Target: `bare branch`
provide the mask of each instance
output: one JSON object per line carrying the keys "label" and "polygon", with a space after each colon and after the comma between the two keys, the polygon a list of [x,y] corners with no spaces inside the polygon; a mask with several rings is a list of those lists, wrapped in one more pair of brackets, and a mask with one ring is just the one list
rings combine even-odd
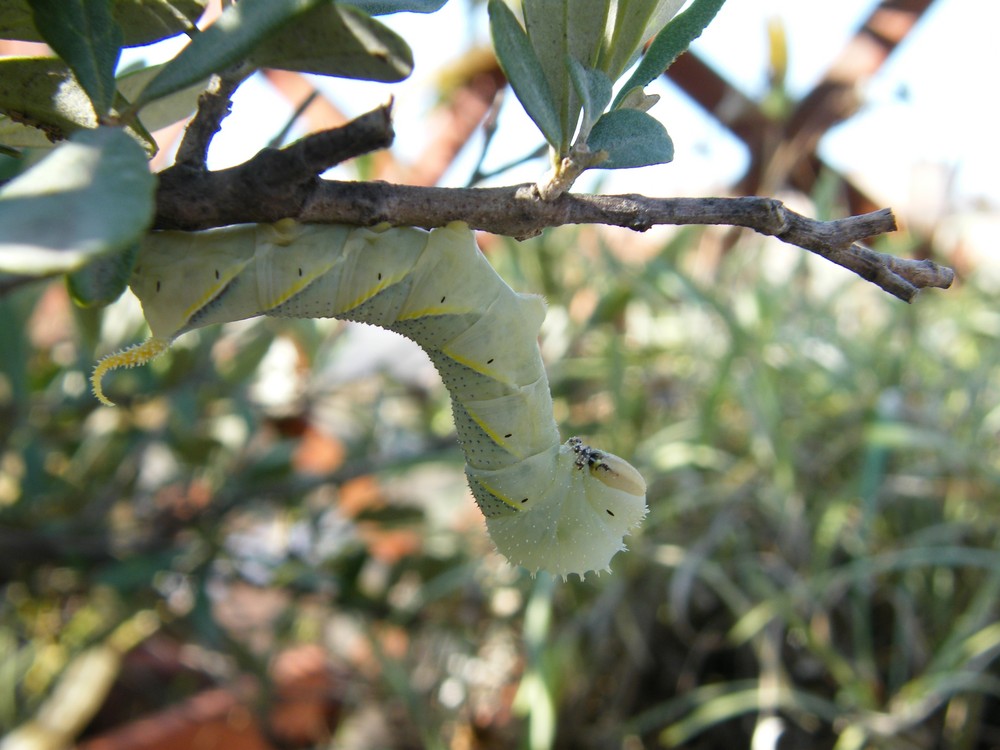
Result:
{"label": "bare branch", "polygon": [[952,270],[927,260],[920,261],[898,258],[873,251],[858,242],[897,229],[891,209],[825,222],[803,217],[775,199],[756,197],[722,198],[654,198],[638,195],[564,195],[553,201],[540,201],[531,185],[489,189],[418,188],[377,183],[340,183],[324,181],[298,218],[303,221],[369,225],[385,221],[396,224],[431,227],[462,219],[477,229],[522,238],[538,234],[543,228],[572,224],[599,223],[644,231],[654,225],[729,225],[749,228],[815,253],[855,273],[904,301],[911,301],[921,287],[949,288],[955,276]]}
{"label": "bare branch", "polygon": [[897,229],[890,209],[831,221],[818,221],[789,210],[780,200],[758,197],[718,198],[652,198],[640,195],[598,195],[564,194],[553,200],[543,201],[532,184],[497,188],[430,188],[374,182],[339,182],[319,179],[318,174],[341,160],[387,146],[393,140],[388,104],[339,128],[309,136],[283,149],[265,149],[247,162],[231,169],[209,172],[195,162],[180,164],[160,173],[156,228],[195,230],[240,223],[269,222],[288,217],[305,222],[369,226],[384,222],[402,226],[437,227],[459,219],[473,228],[523,239],[538,234],[545,228],[573,224],[604,224],[644,231],[655,225],[728,225],[749,228],[813,252],[857,274],[904,301],[911,301],[920,289],[930,287],[948,288],[955,273],[928,260],[918,261],[881,254],[860,244],[863,240]]}
{"label": "bare branch", "polygon": [[309,135],[282,149],[263,149],[247,162],[225,170],[210,171],[191,163],[180,163],[158,174],[156,228],[193,230],[238,223],[276,221],[281,218],[298,216],[306,202],[320,187],[318,174],[343,161],[390,145],[393,138],[390,102],[340,127]]}
{"label": "bare branch", "polygon": [[231,99],[236,90],[255,70],[252,66],[242,64],[227,71],[212,76],[207,89],[199,96],[197,112],[188,125],[175,158],[175,164],[204,170],[209,147],[212,139],[221,127],[221,123],[231,112]]}

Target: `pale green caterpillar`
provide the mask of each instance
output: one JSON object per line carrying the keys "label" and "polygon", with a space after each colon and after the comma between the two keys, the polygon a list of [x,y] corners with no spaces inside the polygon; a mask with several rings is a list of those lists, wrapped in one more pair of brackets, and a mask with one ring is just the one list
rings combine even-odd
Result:
{"label": "pale green caterpillar", "polygon": [[499,553],[534,572],[540,569],[559,575],[609,569],[611,557],[624,548],[623,539],[646,516],[645,483],[638,471],[621,458],[586,446],[577,437],[560,444],[547,380],[536,338],[546,310],[542,298],[515,293],[496,273],[479,251],[472,231],[462,222],[429,232],[412,228],[365,229],[334,225],[304,225],[288,220],[272,225],[243,225],[204,232],[160,232],[149,235],[137,258],[130,286],[141,301],[152,336],[144,343],[101,360],[91,378],[96,396],[107,405],[100,378],[111,369],[142,364],[166,349],[174,338],[194,328],[261,315],[289,317],[333,317],[381,326],[412,339],[427,351],[452,396],[455,426],[466,458],[468,480]]}

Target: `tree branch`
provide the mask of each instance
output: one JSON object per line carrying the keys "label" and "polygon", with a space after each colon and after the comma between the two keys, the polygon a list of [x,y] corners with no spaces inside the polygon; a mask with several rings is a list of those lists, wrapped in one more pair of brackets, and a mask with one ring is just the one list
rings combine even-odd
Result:
{"label": "tree branch", "polygon": [[347,158],[388,146],[393,139],[389,105],[371,111],[341,128],[309,136],[283,149],[266,149],[236,168],[211,172],[192,162],[177,165],[159,174],[157,229],[195,230],[240,223],[271,222],[288,217],[304,222],[373,226],[380,223],[431,228],[461,219],[473,228],[523,239],[538,234],[545,228],[573,224],[604,224],[644,231],[655,225],[728,225],[748,228],[813,252],[857,274],[904,301],[910,301],[922,287],[948,288],[955,273],[928,260],[918,261],[881,254],[859,244],[863,240],[897,229],[891,209],[830,221],[817,221],[793,212],[776,199],[757,197],[719,198],[652,198],[640,195],[597,195],[565,194],[552,201],[541,201],[533,184],[496,188],[429,188],[374,182],[340,182],[320,179],[317,174]]}
{"label": "tree branch", "polygon": [[566,194],[553,201],[541,201],[531,185],[486,189],[419,188],[378,183],[338,183],[324,180],[298,217],[305,222],[337,222],[366,225],[387,221],[395,224],[434,227],[458,219],[477,229],[522,238],[538,234],[543,228],[572,224],[606,224],[644,231],[658,224],[687,225],[728,225],[748,228],[811,251],[857,274],[904,301],[911,301],[921,287],[948,288],[954,280],[954,272],[929,260],[904,259],[876,252],[858,243],[862,240],[896,230],[896,221],[890,209],[826,222],[807,218],[787,208],[780,200],[758,197],[720,198],[652,198],[640,195],[592,195]]}
{"label": "tree branch", "polygon": [[221,123],[230,113],[232,96],[240,85],[254,72],[254,68],[246,64],[242,64],[211,77],[208,87],[199,97],[197,110],[187,127],[175,158],[175,164],[204,171],[210,142],[221,127]]}
{"label": "tree branch", "polygon": [[192,163],[179,163],[159,173],[155,228],[192,230],[250,222],[263,223],[300,215],[303,206],[318,189],[321,182],[318,175],[329,168],[350,158],[389,146],[393,139],[391,103],[363,115],[341,127],[309,135],[282,149],[265,148],[245,163],[228,169],[211,171]]}

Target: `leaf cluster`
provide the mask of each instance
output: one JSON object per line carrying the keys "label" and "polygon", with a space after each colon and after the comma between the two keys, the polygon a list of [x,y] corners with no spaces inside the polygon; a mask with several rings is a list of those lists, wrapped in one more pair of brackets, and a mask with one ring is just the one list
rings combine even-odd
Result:
{"label": "leaf cluster", "polygon": [[[0,188],[0,273],[33,277],[76,271],[70,285],[81,304],[103,304],[117,297],[124,287],[133,248],[153,221],[156,183],[146,164],[158,147],[150,132],[190,116],[211,76],[237,68],[245,77],[261,66],[382,82],[400,81],[412,72],[412,53],[404,40],[368,14],[404,11],[431,12],[443,5],[444,0],[342,4],[326,0],[247,0],[227,5],[218,19],[202,31],[197,25],[208,0],[149,2],[129,0],[0,0],[0,39],[46,42],[57,56],[0,58],[0,148],[18,171],[33,150],[47,155]],[[134,70],[118,70],[123,47],[147,45],[183,34],[191,38],[181,52],[165,64]]]}
{"label": "leaf cluster", "polygon": [[[705,264],[706,233],[685,229],[670,242],[646,244],[643,263],[626,262],[602,232],[585,227],[530,240],[527,253],[510,241],[489,248],[491,262],[518,288],[544,293],[550,307],[542,338],[557,412],[569,431],[603,435],[609,449],[636,457],[650,484],[650,519],[613,564],[614,575],[563,585],[512,569],[490,553],[464,489],[443,387],[425,387],[389,369],[357,366],[370,341],[327,321],[256,322],[200,330],[155,366],[123,372],[121,389],[132,408],[101,410],[85,390],[95,315],[86,310],[58,347],[41,346],[24,320],[45,301],[37,285],[0,300],[3,319],[19,321],[0,332],[0,369],[13,391],[0,413],[0,575],[12,581],[0,597],[0,645],[10,656],[0,674],[0,725],[12,727],[33,716],[73,659],[145,610],[163,617],[155,644],[188,643],[225,671],[164,679],[116,711],[120,722],[249,673],[261,678],[284,648],[322,642],[351,695],[335,745],[362,714],[392,715],[393,746],[448,747],[474,732],[508,748],[531,740],[539,747],[742,747],[776,720],[794,747],[973,747],[997,730],[1000,459],[990,450],[1000,414],[1000,329],[993,290],[971,284],[910,307],[806,260],[796,262],[752,236],[713,266]],[[282,372],[301,394],[289,411],[262,404],[273,352],[293,348],[299,359]],[[220,617],[225,600],[255,593],[278,611],[254,627]],[[142,318],[122,305],[104,347],[139,336]],[[306,470],[310,449],[333,444],[344,458],[334,468]],[[359,484],[376,500],[358,502]]]}
{"label": "leaf cluster", "polygon": [[[588,168],[619,169],[666,163],[673,159],[673,144],[663,125],[646,112],[659,98],[646,93],[643,88],[658,76],[697,38],[722,6],[725,0],[696,0],[687,11],[676,15],[683,3],[677,0],[524,0],[522,24],[504,0],[490,0],[489,8],[494,45],[499,60],[519,100],[550,146],[553,168],[549,183],[538,186],[543,197],[549,198],[566,191],[579,174]],[[650,45],[641,63],[627,79],[623,75],[637,61],[647,41]],[[612,100],[614,86],[619,90]]]}

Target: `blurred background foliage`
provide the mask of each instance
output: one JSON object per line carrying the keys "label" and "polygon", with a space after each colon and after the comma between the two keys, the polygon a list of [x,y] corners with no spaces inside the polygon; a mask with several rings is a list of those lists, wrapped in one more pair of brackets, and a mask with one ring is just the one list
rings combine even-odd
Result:
{"label": "blurred background foliage", "polygon": [[0,723],[10,728],[37,714],[71,666],[130,622],[143,633],[111,689],[123,697],[106,703],[86,731],[95,733],[219,685],[231,688],[249,675],[264,732],[281,732],[275,665],[307,646],[321,646],[322,679],[310,694],[325,720],[312,742],[339,747],[561,747],[716,746],[781,729],[801,747],[985,747],[997,741],[998,476],[998,317],[991,292],[970,280],[908,306],[788,248],[746,236],[721,255],[719,231],[685,230],[644,238],[580,227],[521,244],[485,237],[487,255],[515,288],[545,293],[551,307],[542,338],[561,425],[635,459],[649,482],[650,519],[604,576],[566,583],[512,569],[492,551],[464,483],[445,392],[415,346],[389,338],[390,367],[368,357],[374,341],[342,323],[253,321],[195,333],[153,366],[116,375],[117,410],[100,408],[84,386],[95,347],[141,336],[141,318],[125,306],[104,318],[72,308],[61,284],[24,288],[4,297],[0,572],[4,583],[0,609]]}
{"label": "blurred background foliage", "polygon": [[[564,582],[512,568],[493,552],[465,483],[446,392],[422,352],[396,336],[332,321],[250,321],[190,333],[150,367],[116,373],[107,385],[119,408],[100,408],[86,385],[96,355],[141,339],[145,326],[135,302],[124,298],[105,311],[75,309],[62,282],[22,286],[0,296],[0,612],[0,740],[2,750],[61,747],[76,739],[82,748],[641,748],[1000,748],[1000,617],[1000,462],[996,449],[1000,409],[998,286],[974,264],[963,266],[955,289],[925,293],[909,307],[845,273],[782,244],[720,229],[660,229],[641,235],[595,227],[557,229],[526,243],[482,236],[484,252],[514,289],[544,294],[550,305],[541,340],[563,435],[581,434],[636,463],[649,482],[650,517],[606,575]],[[823,218],[849,213],[845,184],[829,172],[795,208]],[[878,247],[904,256],[934,252],[927,233],[901,231]],[[382,154],[359,163],[364,175],[392,173]]]}

